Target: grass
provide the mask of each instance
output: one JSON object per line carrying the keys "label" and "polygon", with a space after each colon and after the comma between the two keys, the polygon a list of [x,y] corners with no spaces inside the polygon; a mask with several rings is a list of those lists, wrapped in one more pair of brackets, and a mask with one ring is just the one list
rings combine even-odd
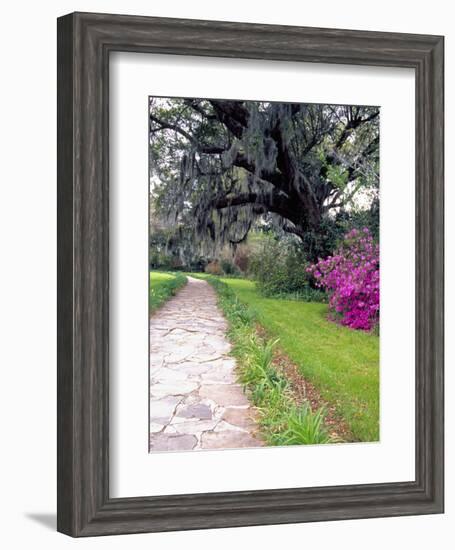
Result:
{"label": "grass", "polygon": [[327,304],[262,297],[256,290],[254,282],[244,279],[224,278],[220,280],[228,285],[240,302],[254,310],[257,320],[271,338],[279,338],[279,346],[298,367],[303,377],[312,382],[327,403],[335,406],[337,412],[347,424],[355,441],[377,441],[379,437],[379,340],[378,336],[340,326],[327,320]]}
{"label": "grass", "polygon": [[152,313],[156,310],[176,293],[180,288],[186,284],[187,280],[186,276],[180,273],[170,273],[155,271],[150,271],[149,300],[149,305],[150,313]]}
{"label": "grass", "polygon": [[228,335],[233,345],[233,354],[237,359],[240,379],[252,401],[259,411],[259,422],[262,436],[269,445],[319,444],[334,442],[324,425],[324,409],[313,412],[308,402],[299,406],[294,403],[288,380],[275,370],[273,363],[273,350],[279,340],[262,340],[255,331],[256,312],[237,298],[232,288],[218,278],[211,276],[197,275],[209,281],[217,291],[220,305],[229,323]]}

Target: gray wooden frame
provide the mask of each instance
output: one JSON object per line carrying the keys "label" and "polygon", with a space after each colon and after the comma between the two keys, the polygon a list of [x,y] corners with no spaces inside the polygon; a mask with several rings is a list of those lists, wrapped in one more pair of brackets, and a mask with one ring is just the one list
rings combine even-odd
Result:
{"label": "gray wooden frame", "polygon": [[[434,36],[309,28],[82,13],[74,13],[58,19],[58,531],[74,536],[82,536],[240,526],[435,513],[443,512],[443,110],[443,37]],[[109,498],[109,406],[108,397],[109,257],[108,88],[109,52],[122,51],[366,65],[414,68],[416,80],[416,465],[416,481],[360,485],[131,498]]]}

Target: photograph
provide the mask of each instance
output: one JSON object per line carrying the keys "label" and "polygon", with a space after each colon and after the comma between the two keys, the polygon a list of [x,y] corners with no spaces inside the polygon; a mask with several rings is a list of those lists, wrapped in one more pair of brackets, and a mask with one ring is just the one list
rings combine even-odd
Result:
{"label": "photograph", "polygon": [[367,443],[380,441],[380,246],[380,108],[376,106],[277,102],[273,101],[149,96],[148,103],[149,134],[149,297],[149,369],[149,452],[237,449],[273,446]]}

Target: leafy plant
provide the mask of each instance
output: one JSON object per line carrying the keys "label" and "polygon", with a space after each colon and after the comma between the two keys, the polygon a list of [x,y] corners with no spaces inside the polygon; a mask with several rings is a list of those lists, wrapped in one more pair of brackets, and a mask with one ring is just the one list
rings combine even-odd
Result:
{"label": "leafy plant", "polygon": [[286,423],[287,427],[283,432],[272,435],[277,445],[315,444],[323,444],[335,442],[334,438],[330,436],[323,424],[325,411],[322,407],[314,413],[306,401],[302,406],[296,407],[290,411],[286,417]]}
{"label": "leafy plant", "polygon": [[260,293],[266,296],[278,296],[293,293],[300,293],[304,299],[306,296],[306,292],[310,290],[309,279],[310,279],[306,270],[308,263],[300,246],[292,240],[284,239],[278,240],[270,236],[262,242],[262,245],[253,256],[250,266],[250,272],[257,282],[257,287]]}
{"label": "leafy plant", "polygon": [[308,273],[312,274],[315,278],[319,287],[327,289],[330,295],[329,306],[333,318],[342,324],[354,329],[370,330],[377,326],[379,321],[379,285],[380,281],[379,270],[379,245],[374,243],[368,228],[364,228],[361,232],[355,229],[349,232],[335,254],[307,268]]}
{"label": "leafy plant", "polygon": [[220,262],[220,266],[222,271],[225,275],[232,276],[238,275],[240,273],[239,269],[233,262],[226,258],[222,258]]}

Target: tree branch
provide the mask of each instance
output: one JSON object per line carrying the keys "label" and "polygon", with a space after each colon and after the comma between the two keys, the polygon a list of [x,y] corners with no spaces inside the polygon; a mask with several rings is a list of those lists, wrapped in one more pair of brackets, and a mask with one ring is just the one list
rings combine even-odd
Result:
{"label": "tree branch", "polygon": [[149,118],[150,121],[160,125],[160,129],[154,130],[150,129],[151,132],[156,131],[163,129],[169,129],[174,131],[178,133],[187,139],[192,143],[196,143],[195,138],[190,134],[177,125],[162,120],[150,113]]}
{"label": "tree branch", "polygon": [[222,146],[208,145],[200,145],[197,139],[190,134],[178,125],[167,122],[160,119],[154,115],[150,114],[150,121],[154,122],[160,125],[160,128],[155,130],[151,130],[151,132],[158,131],[163,129],[167,129],[172,130],[186,138],[190,143],[192,143],[198,152],[206,154],[221,154],[226,151],[226,148]]}
{"label": "tree branch", "polygon": [[229,238],[229,242],[234,245],[239,244],[245,241],[251,228],[252,222],[252,220],[249,220],[247,228],[243,236],[238,239],[233,239]]}
{"label": "tree branch", "polygon": [[240,139],[243,135],[244,130],[248,127],[249,112],[242,102],[238,101],[209,100],[219,120],[232,132],[234,136]]}
{"label": "tree branch", "polygon": [[199,103],[194,100],[189,99],[185,99],[184,101],[187,105],[200,114],[206,119],[209,120],[216,120],[217,116],[214,114],[210,114],[205,111],[204,110],[200,105]]}
{"label": "tree branch", "polygon": [[352,131],[356,129],[363,124],[370,121],[375,119],[379,114],[379,110],[372,113],[372,114],[363,119],[361,117],[357,117],[349,118],[347,123],[337,141],[335,146],[338,150],[342,146],[352,132]]}

